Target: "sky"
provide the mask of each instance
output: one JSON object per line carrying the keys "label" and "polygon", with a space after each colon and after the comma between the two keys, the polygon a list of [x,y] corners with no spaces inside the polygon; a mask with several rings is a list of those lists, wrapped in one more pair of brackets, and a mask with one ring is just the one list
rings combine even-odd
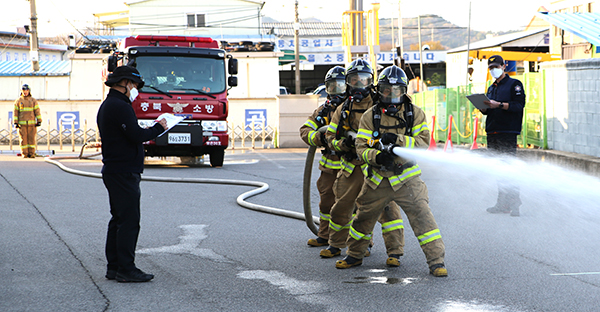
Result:
{"label": "sky", "polygon": [[[551,1],[525,0],[503,0],[498,2],[486,0],[404,0],[400,1],[380,0],[380,18],[398,17],[398,3],[401,3],[401,13],[403,18],[415,17],[419,15],[433,14],[438,15],[455,24],[462,27],[469,27],[469,4],[471,7],[471,29],[482,31],[497,31],[522,30],[529,22],[541,5],[548,5]],[[50,37],[67,33],[75,33],[77,29],[93,26],[94,18],[92,14],[114,11],[126,10],[125,0],[36,0],[38,23],[38,32],[40,37]],[[342,12],[349,9],[349,0],[299,0],[299,19],[315,17],[323,21],[334,22],[341,22]],[[0,31],[15,32],[17,26],[30,25],[30,2],[26,0],[1,0],[10,2],[10,6],[4,6],[0,13]],[[265,0],[263,15],[268,16],[280,21],[294,21],[294,0]],[[363,10],[370,10],[372,0],[364,0]]]}

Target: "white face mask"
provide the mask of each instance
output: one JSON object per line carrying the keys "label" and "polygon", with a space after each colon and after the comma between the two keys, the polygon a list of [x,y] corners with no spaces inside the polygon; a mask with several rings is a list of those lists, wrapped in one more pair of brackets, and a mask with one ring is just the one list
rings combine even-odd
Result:
{"label": "white face mask", "polygon": [[138,88],[133,88],[129,90],[130,94],[129,98],[132,103],[135,99],[136,99],[139,94],[138,90],[136,89]]}
{"label": "white face mask", "polygon": [[503,69],[499,68],[494,68],[490,70],[490,72],[491,76],[495,79],[498,79],[503,73]]}

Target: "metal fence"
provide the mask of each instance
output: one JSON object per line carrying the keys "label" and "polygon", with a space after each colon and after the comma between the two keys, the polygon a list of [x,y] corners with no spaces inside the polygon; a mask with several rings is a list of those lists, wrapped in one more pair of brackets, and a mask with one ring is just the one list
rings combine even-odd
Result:
{"label": "metal fence", "polygon": [[[36,141],[39,149],[46,145],[48,150],[50,150],[50,145],[59,145],[59,149],[70,148],[74,153],[76,146],[82,145],[87,142],[99,142],[100,140],[98,131],[94,124],[93,128],[88,127],[86,119],[83,124],[83,128],[76,128],[74,123],[66,124],[59,122],[58,129],[51,129],[51,121],[47,119],[37,130]],[[230,123],[228,131],[230,143],[228,148],[233,149],[246,149],[278,147],[277,138],[278,128],[273,126],[262,126],[258,127],[236,126]],[[6,128],[0,130],[0,145],[8,145],[11,150],[19,150],[20,146],[18,130],[13,125],[10,119],[6,124]]]}
{"label": "metal fence", "polygon": [[[482,144],[486,143],[485,122],[485,116],[469,102],[466,96],[476,92],[472,92],[475,88],[479,92],[483,92],[485,87],[468,85],[454,88],[440,89],[418,93],[413,96],[414,103],[425,111],[428,121],[436,142],[445,142],[449,139],[456,144],[472,144],[475,137],[477,143]],[[523,146],[547,148],[547,137],[545,105],[544,72],[539,73],[526,73],[522,76],[514,77],[523,83],[526,95],[526,102],[523,121],[523,129],[518,138],[518,143]]]}

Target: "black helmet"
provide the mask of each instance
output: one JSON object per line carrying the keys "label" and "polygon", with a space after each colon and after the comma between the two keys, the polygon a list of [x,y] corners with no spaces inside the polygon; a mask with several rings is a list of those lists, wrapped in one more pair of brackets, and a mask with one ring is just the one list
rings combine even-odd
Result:
{"label": "black helmet", "polygon": [[356,102],[358,102],[370,94],[370,90],[373,86],[373,70],[370,64],[365,60],[361,59],[357,59],[349,64],[346,70],[346,82],[348,85],[349,93],[353,98]]}
{"label": "black helmet", "polygon": [[106,81],[105,80],[105,85],[111,87],[122,80],[127,79],[137,83],[138,85],[138,90],[144,86],[144,82],[142,79],[142,77],[137,69],[131,66],[118,66],[113,72],[109,74]]}
{"label": "black helmet", "polygon": [[405,102],[406,101],[407,81],[407,77],[404,71],[397,66],[393,65],[384,69],[379,76],[377,86],[379,97],[378,105],[388,108],[389,107],[391,111],[397,111],[397,106]]}
{"label": "black helmet", "polygon": [[27,85],[29,84],[23,84],[22,89],[23,90],[30,90],[29,86]]}
{"label": "black helmet", "polygon": [[340,66],[335,66],[328,71],[325,78],[325,89],[327,93],[331,103],[336,106],[343,102],[347,96],[346,89],[347,89],[345,80],[346,76],[346,69]]}

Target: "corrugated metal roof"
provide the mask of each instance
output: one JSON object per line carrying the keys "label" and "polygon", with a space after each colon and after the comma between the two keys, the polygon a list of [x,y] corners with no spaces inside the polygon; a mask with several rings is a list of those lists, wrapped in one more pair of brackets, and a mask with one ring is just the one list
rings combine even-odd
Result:
{"label": "corrugated metal roof", "polygon": [[30,62],[0,61],[0,76],[60,76],[69,75],[71,70],[71,61],[39,61],[40,69],[38,72],[34,72],[32,68],[32,63]]}
{"label": "corrugated metal roof", "polygon": [[570,32],[587,41],[597,46],[600,46],[600,13],[558,13],[538,12],[537,15],[550,23],[560,28]]}
{"label": "corrugated metal roof", "polygon": [[[512,33],[500,36],[494,37],[471,43],[469,46],[469,50],[475,50],[501,46],[504,44],[517,40],[543,32],[547,32],[548,28],[543,29],[536,29],[527,31]],[[467,44],[447,51],[445,52],[449,53],[461,52],[467,50]]]}
{"label": "corrugated metal roof", "polygon": [[[342,36],[342,27],[341,23],[335,22],[304,22],[300,24],[299,36]],[[290,22],[277,22],[273,23],[262,23],[262,28],[261,30],[263,34],[269,34],[272,28],[275,35],[280,36],[294,36],[294,29],[293,27],[294,23]]]}

